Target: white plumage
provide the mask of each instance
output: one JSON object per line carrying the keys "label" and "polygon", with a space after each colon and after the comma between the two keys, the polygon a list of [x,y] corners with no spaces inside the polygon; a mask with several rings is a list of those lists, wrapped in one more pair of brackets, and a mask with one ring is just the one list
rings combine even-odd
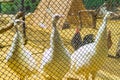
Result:
{"label": "white plumage", "polygon": [[99,10],[98,15],[102,17],[105,17],[103,16],[107,13],[108,9],[108,2],[107,4],[106,2],[102,4],[99,8]]}
{"label": "white plumage", "polygon": [[72,61],[71,59],[71,71],[73,71],[77,74],[81,74],[85,76],[88,80],[89,77],[90,72],[92,75],[92,79],[94,80],[96,74],[99,69],[101,68],[105,61],[105,59],[108,53],[107,40],[107,34],[106,27],[108,16],[110,16],[111,12],[107,12],[103,20],[103,23],[100,28],[96,36],[95,42],[93,43],[87,44],[81,47],[72,54],[71,57]]}
{"label": "white plumage", "polygon": [[20,75],[20,80],[24,80],[26,76],[29,76],[37,72],[38,72],[36,68],[37,64],[35,60],[32,56],[32,53],[28,50],[27,50],[23,44],[23,35],[19,28],[20,28],[22,23],[24,22],[20,20],[15,20],[14,23],[14,25],[16,29],[16,34],[14,36],[12,44],[10,49],[8,53],[7,54],[6,58],[8,67],[12,69],[19,77]]}
{"label": "white plumage", "polygon": [[[42,73],[47,73],[50,77],[50,78],[54,79],[53,78],[56,80],[62,80],[62,79],[67,72],[69,71],[70,67],[70,59],[71,61],[70,56],[70,54],[68,50],[64,47],[60,37],[59,33],[57,29],[56,23],[57,23],[60,17],[60,15],[58,14],[56,14],[52,16],[53,20],[52,18],[52,26],[53,24],[52,29],[50,40],[50,48],[46,50],[43,54],[43,57],[41,61],[41,65],[40,69],[44,72]],[[45,79],[48,80],[48,78]]]}

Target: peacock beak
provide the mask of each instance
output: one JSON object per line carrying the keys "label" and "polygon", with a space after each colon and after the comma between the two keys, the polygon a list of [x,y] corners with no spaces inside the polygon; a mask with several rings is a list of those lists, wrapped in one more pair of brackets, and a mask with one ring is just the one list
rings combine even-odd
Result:
{"label": "peacock beak", "polygon": [[116,17],[114,16],[118,17],[119,15],[114,12],[112,12],[108,11],[110,12],[110,16],[113,16]]}

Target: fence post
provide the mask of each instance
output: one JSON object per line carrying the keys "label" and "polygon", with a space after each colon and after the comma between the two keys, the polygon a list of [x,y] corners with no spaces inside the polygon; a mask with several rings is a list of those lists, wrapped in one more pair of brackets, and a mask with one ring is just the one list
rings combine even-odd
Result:
{"label": "fence post", "polygon": [[0,14],[2,10],[1,5],[1,1],[0,3]]}
{"label": "fence post", "polygon": [[[27,24],[23,23],[23,39],[24,37],[23,41],[24,39],[24,44],[28,43],[27,42],[26,33],[26,25]],[[22,20],[25,21],[25,13],[24,4],[24,0],[21,0],[21,7],[20,11],[23,12]]]}

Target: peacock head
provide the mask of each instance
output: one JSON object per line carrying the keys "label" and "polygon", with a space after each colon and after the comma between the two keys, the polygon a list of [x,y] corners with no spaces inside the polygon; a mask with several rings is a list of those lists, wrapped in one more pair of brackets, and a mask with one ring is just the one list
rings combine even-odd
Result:
{"label": "peacock head", "polygon": [[64,15],[56,14],[55,13],[52,17],[53,24],[54,22],[56,24],[60,18],[64,17]]}
{"label": "peacock head", "polygon": [[14,26],[19,25],[22,23],[24,23],[24,21],[19,19],[12,20],[14,21]]}
{"label": "peacock head", "polygon": [[113,16],[117,16],[119,15],[115,13],[110,11],[107,11],[105,17],[107,17],[107,19],[111,19]]}
{"label": "peacock head", "polygon": [[14,21],[13,19],[14,25],[14,26],[17,32],[19,31],[17,30],[21,31],[23,29],[21,27],[23,23],[26,23],[24,21],[19,19],[15,19]]}

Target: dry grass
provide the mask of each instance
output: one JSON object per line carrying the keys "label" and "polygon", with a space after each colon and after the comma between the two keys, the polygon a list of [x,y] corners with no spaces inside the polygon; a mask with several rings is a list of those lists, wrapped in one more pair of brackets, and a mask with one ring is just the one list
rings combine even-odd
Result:
{"label": "dry grass", "polygon": [[[51,30],[45,29],[39,28],[41,27],[32,26],[29,24],[27,24],[27,30],[26,28],[28,41],[27,45],[25,45],[27,48],[33,52],[33,54],[32,54],[38,62],[40,62],[41,56],[45,49],[49,48],[49,42],[50,34]],[[9,49],[12,42],[12,40],[14,33],[14,28],[2,34],[0,34],[0,44],[4,45],[5,46],[4,48],[0,48],[0,80],[10,80],[15,79],[13,80],[18,80],[19,77],[11,70],[8,68],[5,62],[6,53],[7,53]],[[107,62],[106,60],[105,64],[101,70],[96,78],[98,79],[96,80],[120,80],[120,78],[118,78],[120,75],[120,67],[119,59],[113,59],[106,57],[107,58]],[[120,36],[116,34],[120,33],[120,21],[110,21],[108,22],[108,26],[107,28],[112,31],[112,38],[113,44],[109,52],[110,54],[115,55],[116,48],[118,40]],[[70,42],[75,32],[75,30],[74,28],[70,28],[70,29],[63,30],[59,30],[61,36],[66,48],[70,50],[72,54],[73,50],[74,51],[72,47],[71,46]],[[92,29],[90,28],[83,28],[81,32],[83,38],[86,34],[87,34],[91,33],[96,34],[97,30]],[[36,74],[27,79],[29,80],[40,80],[41,75],[40,74]],[[101,21],[102,20],[98,20],[97,23],[97,25],[100,25]],[[40,65],[39,63],[38,66]],[[42,78],[41,80],[43,80]]]}

